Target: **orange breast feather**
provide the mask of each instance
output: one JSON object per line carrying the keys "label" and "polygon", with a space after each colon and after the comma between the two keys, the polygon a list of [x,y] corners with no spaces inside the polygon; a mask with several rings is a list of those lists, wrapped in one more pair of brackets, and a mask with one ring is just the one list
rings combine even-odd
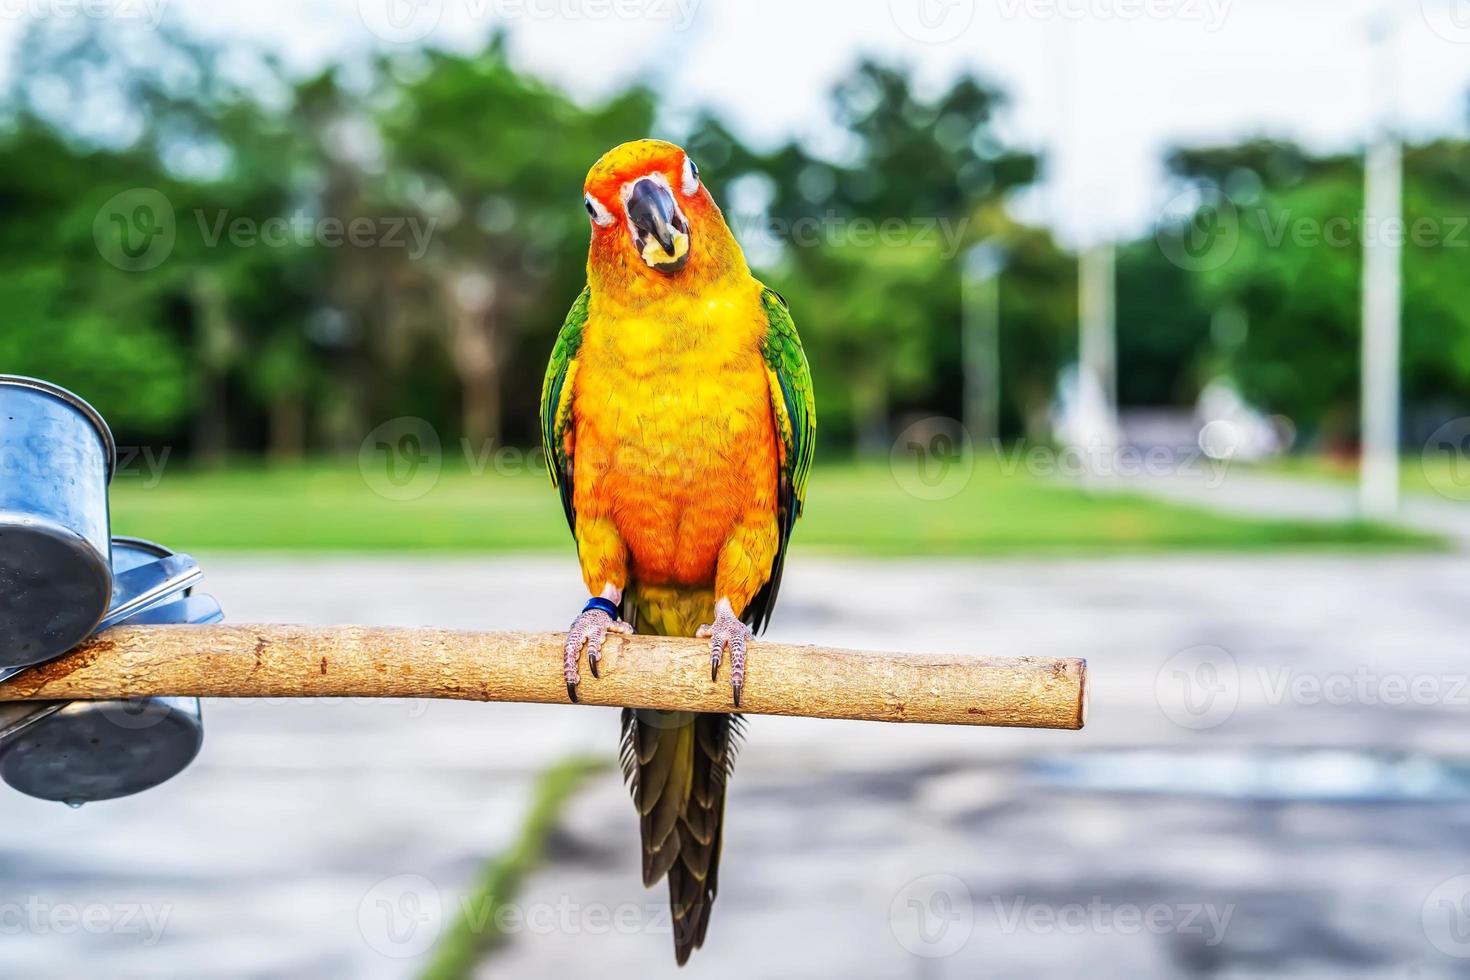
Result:
{"label": "orange breast feather", "polygon": [[[594,295],[575,377],[574,422],[575,505],[579,521],[610,519],[627,551],[628,572],[642,584],[713,586],[721,550],[740,527],[768,523],[772,533],[740,536],[762,552],[769,536],[771,553],[741,556],[750,564],[767,569],[774,555],[778,456],[766,369],[760,347],[768,326],[756,294],[743,289],[734,295],[697,297],[659,304],[655,315],[608,307]],[[581,554],[584,569],[608,556]]]}

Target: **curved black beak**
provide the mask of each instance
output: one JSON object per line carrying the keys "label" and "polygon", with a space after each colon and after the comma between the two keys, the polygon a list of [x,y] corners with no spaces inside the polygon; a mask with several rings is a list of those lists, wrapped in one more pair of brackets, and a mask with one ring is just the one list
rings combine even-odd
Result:
{"label": "curved black beak", "polygon": [[[649,264],[660,271],[673,273],[683,266],[688,256],[688,224],[679,212],[671,192],[660,183],[648,178],[639,178],[629,191],[626,201],[627,214],[635,230],[635,242],[640,253]],[[647,244],[650,237],[658,243],[665,255],[650,254]]]}

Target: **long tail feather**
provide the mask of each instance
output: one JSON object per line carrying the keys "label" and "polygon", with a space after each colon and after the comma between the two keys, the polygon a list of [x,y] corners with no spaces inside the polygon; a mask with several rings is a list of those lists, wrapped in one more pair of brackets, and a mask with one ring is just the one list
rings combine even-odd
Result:
{"label": "long tail feather", "polygon": [[[743,723],[739,715],[623,710],[621,762],[640,818],[643,881],[648,888],[667,875],[677,963],[683,965],[704,940],[718,887],[726,786],[732,770]],[[637,596],[631,588],[624,597],[624,614],[642,634],[692,635],[699,622],[712,619],[713,603],[708,594],[684,595],[671,602],[654,595]]]}

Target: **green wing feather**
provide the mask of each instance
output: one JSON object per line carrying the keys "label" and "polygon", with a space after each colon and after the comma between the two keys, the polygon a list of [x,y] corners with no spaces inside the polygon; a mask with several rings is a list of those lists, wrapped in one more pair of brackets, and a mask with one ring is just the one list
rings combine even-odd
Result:
{"label": "green wing feather", "polygon": [[809,366],[797,331],[784,298],[772,289],[764,288],[760,298],[770,326],[763,345],[763,353],[772,381],[772,410],[781,446],[778,515],[780,542],[769,580],[747,609],[743,618],[757,631],[763,630],[768,623],[779,589],[790,537],[796,521],[802,514],[815,446],[816,420],[815,397]]}
{"label": "green wing feather", "polygon": [[573,455],[569,437],[572,417],[573,386],[569,383],[575,372],[575,360],[581,344],[588,315],[590,288],[584,288],[571,308],[560,331],[551,355],[544,381],[540,410],[541,431],[549,476],[553,486],[559,490],[568,525],[575,533],[575,511],[573,501]]}

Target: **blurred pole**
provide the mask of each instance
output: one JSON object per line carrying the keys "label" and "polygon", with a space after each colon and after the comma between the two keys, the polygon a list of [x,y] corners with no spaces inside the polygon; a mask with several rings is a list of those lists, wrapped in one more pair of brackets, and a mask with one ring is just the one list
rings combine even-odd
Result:
{"label": "blurred pole", "polygon": [[1085,441],[1086,458],[1099,463],[1117,448],[1115,250],[1111,236],[1099,231],[1100,208],[1105,205],[1105,196],[1097,194],[1097,176],[1090,168],[1086,180],[1072,164],[1069,153],[1079,142],[1077,105],[1080,89],[1079,23],[1068,18],[1054,21],[1050,38],[1054,68],[1058,126],[1053,137],[1065,160],[1062,181],[1054,179],[1052,206],[1054,227],[1064,229],[1070,225],[1083,241],[1093,242],[1080,248],[1078,260],[1078,378],[1073,437]]}
{"label": "blurred pole", "polygon": [[1363,283],[1362,288],[1361,420],[1360,507],[1366,517],[1382,519],[1396,515],[1399,504],[1400,373],[1403,205],[1403,157],[1396,115],[1397,66],[1396,17],[1391,6],[1383,9],[1370,28],[1377,62],[1376,86],[1383,100],[1375,140],[1367,153],[1366,164]]}
{"label": "blurred pole", "polygon": [[999,300],[1000,274],[1004,258],[997,246],[982,242],[966,251],[963,265],[962,292],[962,360],[964,375],[963,423],[976,446],[987,452],[995,449],[999,434],[1000,392],[1001,379],[998,336],[1000,319]]}
{"label": "blurred pole", "polygon": [[1109,240],[1085,247],[1079,257],[1079,301],[1080,359],[1084,372],[1089,373],[1099,386],[1104,399],[1102,424],[1104,432],[1115,433],[1117,429],[1116,306],[1115,245]]}

